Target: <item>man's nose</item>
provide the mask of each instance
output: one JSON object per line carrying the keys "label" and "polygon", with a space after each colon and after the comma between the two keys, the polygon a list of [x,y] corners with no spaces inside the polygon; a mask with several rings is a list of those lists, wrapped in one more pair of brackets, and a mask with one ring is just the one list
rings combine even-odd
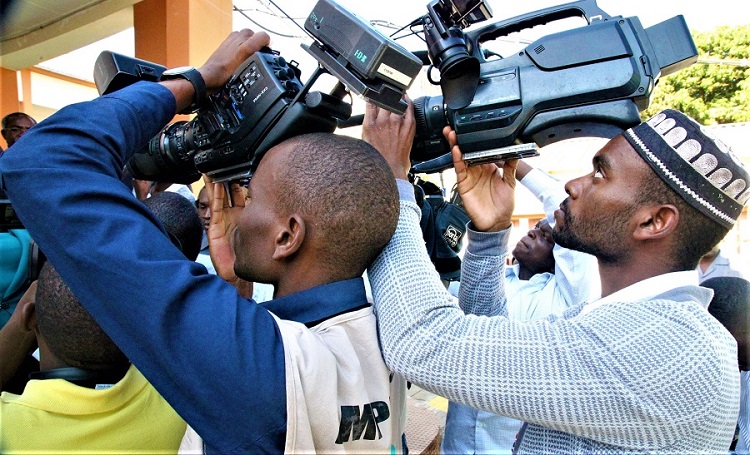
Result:
{"label": "man's nose", "polygon": [[579,177],[571,180],[566,183],[564,187],[565,191],[572,199],[576,199],[580,194],[583,177]]}

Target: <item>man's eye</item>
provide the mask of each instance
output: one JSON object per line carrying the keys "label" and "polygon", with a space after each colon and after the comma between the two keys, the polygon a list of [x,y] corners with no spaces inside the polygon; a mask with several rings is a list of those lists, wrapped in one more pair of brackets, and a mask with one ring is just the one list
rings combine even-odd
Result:
{"label": "man's eye", "polygon": [[593,175],[596,178],[604,178],[604,176],[601,170],[600,169],[596,169]]}

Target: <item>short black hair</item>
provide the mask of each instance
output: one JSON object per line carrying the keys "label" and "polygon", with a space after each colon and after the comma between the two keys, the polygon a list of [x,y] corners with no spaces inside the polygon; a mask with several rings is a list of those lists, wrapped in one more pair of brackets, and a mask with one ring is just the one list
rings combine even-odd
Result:
{"label": "short black hair", "polygon": [[36,120],[28,114],[21,112],[16,112],[9,114],[2,118],[1,126],[3,130],[9,127],[10,122],[18,118],[26,118],[35,123],[36,123]]}
{"label": "short black hair", "polygon": [[298,211],[323,227],[320,231],[325,237],[325,246],[321,256],[321,264],[327,267],[336,275],[361,275],[386,245],[395,231],[399,212],[399,198],[394,176],[385,160],[377,150],[363,140],[331,133],[312,133],[288,139],[288,166],[282,177],[276,201],[284,209]]}
{"label": "short black hair", "polygon": [[48,261],[42,266],[37,283],[35,306],[38,327],[53,354],[67,365],[93,371],[104,371],[122,367],[130,363],[127,358],[81,305],[49,261]]}
{"label": "short black hair", "polygon": [[143,201],[144,203],[164,225],[171,240],[189,260],[194,261],[200,252],[203,233],[203,228],[195,206],[185,197],[177,193],[166,191],[155,194]]}

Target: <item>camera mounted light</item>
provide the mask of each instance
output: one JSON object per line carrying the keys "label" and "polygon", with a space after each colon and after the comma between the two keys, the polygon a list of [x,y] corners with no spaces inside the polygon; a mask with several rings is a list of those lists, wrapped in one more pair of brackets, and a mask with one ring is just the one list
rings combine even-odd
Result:
{"label": "camera mounted light", "polygon": [[422,66],[421,60],[370,25],[369,23],[343,8],[332,0],[318,0],[303,27],[317,41],[309,46],[302,45],[324,68],[336,77],[350,90],[382,108],[401,114],[406,110],[407,105],[401,98],[417,76]]}

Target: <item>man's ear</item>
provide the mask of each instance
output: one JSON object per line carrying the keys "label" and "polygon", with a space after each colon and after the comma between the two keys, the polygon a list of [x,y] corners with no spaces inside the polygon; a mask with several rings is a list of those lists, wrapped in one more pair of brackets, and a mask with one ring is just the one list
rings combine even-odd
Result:
{"label": "man's ear", "polygon": [[286,224],[281,231],[279,231],[275,239],[275,246],[272,258],[275,260],[284,260],[290,258],[300,249],[305,239],[306,233],[305,221],[297,214],[292,214],[287,220]]}
{"label": "man's ear", "polygon": [[680,216],[678,209],[675,206],[667,204],[668,205],[655,205],[643,207],[637,211],[638,223],[634,235],[637,240],[651,240],[662,239],[674,232],[679,222]]}
{"label": "man's ear", "polygon": [[35,308],[35,302],[37,286],[37,282],[36,280],[31,283],[29,287],[19,300],[14,311],[14,315],[17,311],[20,316],[20,323],[22,328],[27,331],[35,331],[37,327],[37,322]]}
{"label": "man's ear", "polygon": [[28,332],[36,332],[38,327],[34,301],[28,301],[23,304],[19,303],[14,311],[20,311],[21,315],[21,325],[24,330]]}

